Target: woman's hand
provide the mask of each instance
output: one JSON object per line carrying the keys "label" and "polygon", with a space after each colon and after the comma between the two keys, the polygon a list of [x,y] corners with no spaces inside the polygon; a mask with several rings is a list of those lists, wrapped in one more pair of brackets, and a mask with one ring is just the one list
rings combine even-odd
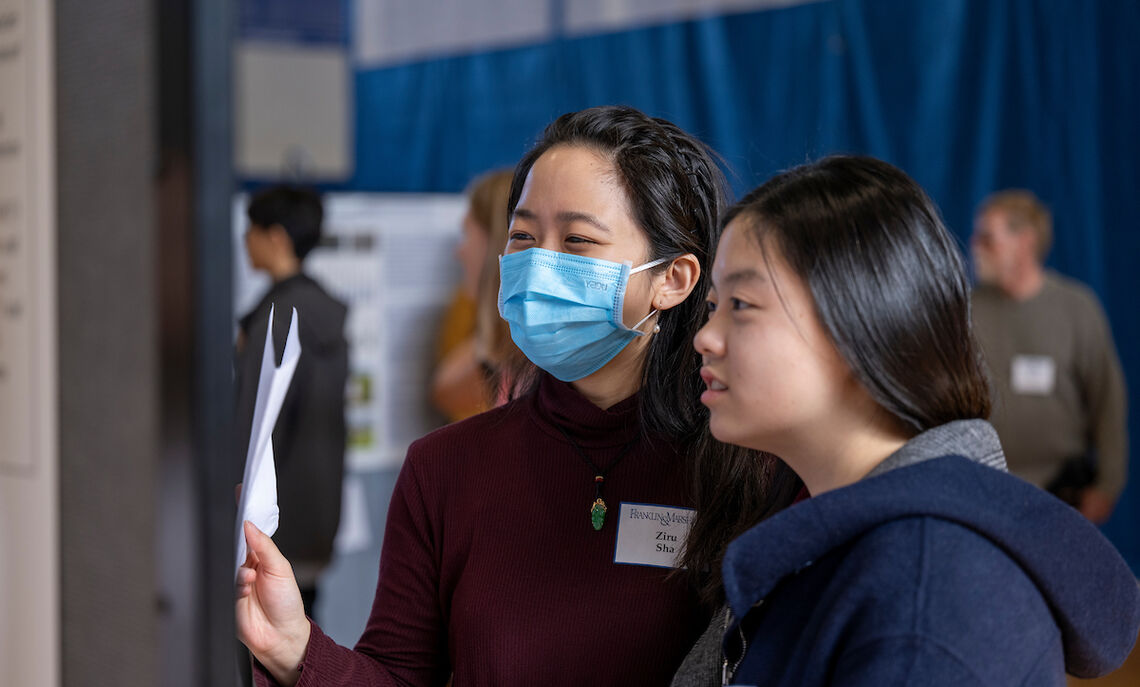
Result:
{"label": "woman's hand", "polygon": [[305,614],[299,589],[290,566],[271,539],[247,520],[243,525],[248,551],[247,558],[238,571],[236,587],[236,624],[238,637],[280,684],[288,687],[294,685],[300,677],[298,668],[305,655],[310,637],[311,625]]}

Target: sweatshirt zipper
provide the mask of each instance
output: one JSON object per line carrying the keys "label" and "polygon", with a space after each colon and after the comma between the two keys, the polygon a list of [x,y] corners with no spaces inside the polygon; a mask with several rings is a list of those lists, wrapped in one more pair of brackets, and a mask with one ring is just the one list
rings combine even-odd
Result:
{"label": "sweatshirt zipper", "polygon": [[[735,662],[731,666],[727,656],[724,657],[722,668],[722,687],[727,687],[742,662],[747,650],[748,643],[742,627],[743,623],[743,618],[736,629],[739,636],[741,644],[739,654]],[[725,632],[726,634],[731,617],[731,613],[726,614],[725,625]],[[763,599],[754,605],[753,609],[757,608],[763,603]]]}

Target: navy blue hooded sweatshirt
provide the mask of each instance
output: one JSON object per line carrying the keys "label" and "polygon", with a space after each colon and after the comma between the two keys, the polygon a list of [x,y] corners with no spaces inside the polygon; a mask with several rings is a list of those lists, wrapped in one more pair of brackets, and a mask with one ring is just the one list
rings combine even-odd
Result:
{"label": "navy blue hooded sweatshirt", "polygon": [[725,633],[726,684],[777,686],[991,685],[1064,686],[1064,671],[1086,678],[1110,672],[1126,660],[1140,625],[1140,595],[1135,578],[1108,540],[1073,509],[1025,481],[960,456],[941,456],[876,475],[800,503],[749,530],[729,546],[723,568],[728,603],[735,619]]}

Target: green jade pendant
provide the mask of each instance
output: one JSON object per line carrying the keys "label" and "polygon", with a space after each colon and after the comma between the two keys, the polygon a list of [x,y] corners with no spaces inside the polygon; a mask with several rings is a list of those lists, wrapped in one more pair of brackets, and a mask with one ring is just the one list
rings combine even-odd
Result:
{"label": "green jade pendant", "polygon": [[603,500],[599,496],[592,506],[590,511],[592,526],[596,531],[600,531],[603,527],[607,508]]}

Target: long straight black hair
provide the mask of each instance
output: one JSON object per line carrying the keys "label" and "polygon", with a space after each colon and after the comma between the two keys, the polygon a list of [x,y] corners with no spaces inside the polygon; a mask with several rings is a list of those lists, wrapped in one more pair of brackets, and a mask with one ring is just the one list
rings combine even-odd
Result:
{"label": "long straight black hair", "polygon": [[[721,594],[719,566],[726,544],[752,522],[756,513],[774,512],[791,501],[798,489],[798,479],[777,460],[715,440],[708,431],[708,410],[698,401],[704,385],[699,375],[701,360],[691,341],[704,322],[712,256],[721,234],[721,215],[727,204],[727,184],[713,153],[705,144],[670,122],[625,106],[606,106],[565,114],[549,125],[536,145],[516,165],[508,205],[508,215],[513,215],[528,174],[538,158],[555,146],[582,146],[612,162],[635,219],[650,243],[650,260],[671,259],[692,253],[700,263],[702,273],[694,290],[684,302],[657,315],[660,331],[650,340],[639,399],[641,431],[670,440],[691,458],[694,496],[703,511],[703,521],[713,523],[699,538],[689,537],[683,562],[708,600],[715,601]],[[533,389],[537,378],[534,367],[508,371],[513,397]],[[719,488],[727,482],[738,485],[729,491]]]}

